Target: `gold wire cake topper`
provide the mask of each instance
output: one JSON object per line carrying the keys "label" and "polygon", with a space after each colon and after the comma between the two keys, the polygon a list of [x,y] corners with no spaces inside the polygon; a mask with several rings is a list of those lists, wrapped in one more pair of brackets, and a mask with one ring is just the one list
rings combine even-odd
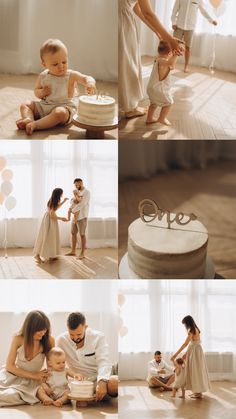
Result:
{"label": "gold wire cake topper", "polygon": [[[157,218],[161,221],[164,216],[166,215],[168,227],[169,230],[171,228],[171,224],[175,222],[179,225],[186,225],[192,221],[196,220],[197,216],[193,213],[189,214],[185,214],[181,212],[174,214],[173,218],[171,218],[171,212],[166,210],[161,209],[155,201],[151,199],[145,199],[141,201],[140,200],[139,207],[138,205],[140,217],[144,223],[149,223],[151,222]],[[186,217],[188,217],[188,219],[184,221],[182,220]]]}

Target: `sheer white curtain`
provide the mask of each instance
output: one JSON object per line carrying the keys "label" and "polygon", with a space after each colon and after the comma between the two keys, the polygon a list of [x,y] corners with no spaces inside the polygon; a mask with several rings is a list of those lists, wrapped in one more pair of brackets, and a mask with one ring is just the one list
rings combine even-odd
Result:
{"label": "sheer white curtain", "polygon": [[[53,189],[59,187],[63,189],[65,197],[72,198],[73,180],[78,177],[83,179],[85,185],[91,192],[90,210],[89,214],[91,235],[90,240],[94,239],[96,244],[101,224],[105,239],[110,237],[114,242],[116,235],[117,203],[118,198],[117,183],[117,141],[111,141],[105,144],[100,141],[70,141],[66,142],[56,141],[33,141],[12,142],[2,141],[0,147],[0,154],[8,161],[5,167],[13,171],[13,178],[11,182],[13,186],[12,196],[16,197],[16,206],[11,211],[7,211],[4,204],[0,206],[0,221],[8,217],[8,238],[9,246],[32,246],[35,238],[37,224],[42,217]],[[61,223],[60,228],[62,232],[62,243],[69,242],[69,224]],[[69,200],[57,213],[62,216],[66,216],[69,205]],[[0,247],[3,237],[3,220],[0,224]],[[0,189],[3,182],[0,177]],[[22,236],[22,229],[26,229]]]}
{"label": "sheer white curtain", "polygon": [[21,73],[40,72],[41,68],[39,53],[40,46],[47,38],[59,38],[67,45],[69,53],[69,61],[70,67],[93,76],[102,80],[117,80],[117,0],[39,0],[0,0],[0,51],[1,55],[0,68],[1,72]]}
{"label": "sheer white curtain", "polygon": [[[236,49],[236,27],[235,23],[236,9],[236,4],[235,0],[222,0],[225,6],[225,11],[221,16],[217,16],[217,13],[208,0],[204,0],[204,3],[208,12],[214,19],[218,21],[218,25],[216,28],[212,25],[198,12],[198,19],[192,50],[191,63],[196,65],[205,66],[211,65],[214,43],[215,39],[216,51],[215,68],[235,72],[236,70],[236,56],[233,51]],[[166,28],[170,31],[172,30],[171,17],[173,6],[176,0],[151,0],[152,5],[154,10]],[[139,22],[141,35],[141,51],[143,55],[156,55],[158,40],[151,30]]]}
{"label": "sheer white curtain", "polygon": [[118,341],[117,334],[118,325],[117,306],[117,281],[97,280],[99,281],[73,281],[61,282],[37,281],[16,281],[14,287],[7,281],[1,281],[0,291],[2,296],[0,303],[0,321],[1,325],[0,336],[1,343],[0,366],[5,362],[6,357],[13,334],[19,330],[24,320],[26,313],[32,310],[42,310],[49,316],[52,327],[52,335],[55,337],[66,330],[66,320],[69,312],[76,311],[80,311],[84,313],[89,327],[102,331],[105,335],[109,346],[111,359],[113,363],[117,362]]}
{"label": "sheer white curtain", "polygon": [[[195,320],[201,331],[201,337],[204,351],[210,353],[232,353],[234,358],[234,367],[231,373],[236,379],[236,314],[235,310],[236,300],[236,281],[189,281],[173,280],[167,281],[161,280],[159,281],[120,281],[120,292],[123,296],[124,302],[120,309],[123,324],[128,329],[128,333],[120,338],[119,347],[122,356],[129,353],[134,353],[133,359],[128,357],[131,363],[137,361],[135,354],[147,353],[152,356],[155,350],[160,350],[163,354],[177,351],[186,338],[186,331],[181,322],[186,315],[191,315]],[[142,368],[146,369],[146,363]]]}

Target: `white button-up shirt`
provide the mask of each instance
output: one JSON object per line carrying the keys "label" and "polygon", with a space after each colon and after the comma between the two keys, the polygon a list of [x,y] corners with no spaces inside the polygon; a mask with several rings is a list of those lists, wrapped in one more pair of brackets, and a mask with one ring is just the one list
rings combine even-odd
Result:
{"label": "white button-up shirt", "polygon": [[196,26],[197,22],[198,9],[206,19],[211,23],[214,21],[207,12],[205,8],[203,0],[176,0],[174,5],[171,19],[173,25],[177,25],[178,28],[185,30],[194,30]]}
{"label": "white button-up shirt", "polygon": [[90,328],[87,328],[85,332],[85,338],[83,348],[78,348],[75,342],[70,337],[69,333],[66,332],[58,336],[56,340],[56,345],[60,347],[66,353],[66,362],[69,368],[76,374],[81,374],[93,381],[98,381],[102,379],[108,380],[112,371],[112,365],[109,359],[109,349],[104,336],[101,332]]}
{"label": "white button-up shirt", "polygon": [[79,191],[79,195],[82,197],[81,202],[74,206],[73,207],[73,213],[78,212],[79,210],[79,214],[77,220],[82,220],[80,219],[88,218],[89,209],[90,197],[90,192],[87,190],[89,189],[84,188],[83,190]]}
{"label": "white button-up shirt", "polygon": [[[153,360],[149,361],[148,366],[148,379],[149,379],[154,376],[159,376],[159,375],[163,377],[168,376],[173,373],[174,368],[173,368],[164,361],[162,359],[160,363],[156,362],[155,357]],[[165,374],[159,372],[162,370],[164,369],[170,373],[168,375],[167,373]]]}

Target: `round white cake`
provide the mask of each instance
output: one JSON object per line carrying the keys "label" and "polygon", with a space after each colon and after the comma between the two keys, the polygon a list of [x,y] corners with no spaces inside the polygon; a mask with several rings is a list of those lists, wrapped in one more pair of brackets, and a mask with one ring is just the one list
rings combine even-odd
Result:
{"label": "round white cake", "polygon": [[90,381],[83,381],[73,380],[75,381],[71,381],[70,385],[71,391],[71,396],[72,396],[85,399],[90,398],[94,396],[94,383]]}
{"label": "round white cake", "polygon": [[109,96],[97,95],[84,95],[79,97],[78,112],[79,121],[84,124],[88,125],[97,126],[112,126],[115,122],[115,99]]}
{"label": "round white cake", "polygon": [[140,218],[131,223],[128,230],[128,262],[130,267],[140,278],[147,279],[199,279],[204,277],[206,266],[206,262],[208,238],[208,234],[207,230],[202,223],[196,220],[190,222],[184,226],[173,222],[170,229],[167,228],[166,216],[161,221],[156,219],[150,223],[144,223]]}

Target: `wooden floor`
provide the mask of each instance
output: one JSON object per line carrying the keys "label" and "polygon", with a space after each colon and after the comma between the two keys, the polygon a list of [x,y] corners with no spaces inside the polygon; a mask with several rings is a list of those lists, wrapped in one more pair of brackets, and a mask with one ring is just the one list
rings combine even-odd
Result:
{"label": "wooden floor", "polygon": [[[173,82],[174,103],[168,118],[172,124],[167,133],[163,135],[159,134],[155,128],[155,124],[147,126],[145,125],[146,116],[128,120],[123,118],[119,125],[119,139],[144,139],[148,140],[152,139],[210,139],[214,140],[225,139],[236,139],[236,73],[230,73],[217,70],[213,77],[207,68],[197,67],[192,66],[189,74],[183,73],[183,64],[177,64],[176,69],[172,72]],[[143,74],[150,74],[153,60],[151,57],[145,58]],[[140,106],[148,106],[149,102],[147,98],[140,103]]]}
{"label": "wooden floor", "polygon": [[[26,136],[25,131],[21,131],[16,128],[15,122],[19,117],[19,105],[30,100],[37,100],[34,95],[33,91],[37,75],[12,75],[0,74],[0,139],[23,139],[27,138],[34,139],[81,139],[85,139],[85,130],[79,128],[73,125],[65,127],[61,127],[43,131],[35,131],[32,136],[28,137]],[[99,82],[98,80],[97,85],[98,90],[106,92],[117,100],[117,84],[109,82]],[[118,129],[114,130],[108,131],[104,134],[106,139],[118,139]]]}
{"label": "wooden floor", "polygon": [[112,399],[107,402],[103,402],[96,404],[92,404],[85,408],[76,408],[74,404],[72,406],[70,405],[60,408],[49,406],[44,406],[40,404],[33,406],[22,406],[7,408],[0,408],[0,419],[43,419],[41,418],[50,419],[118,419],[118,406],[117,399]]}
{"label": "wooden floor", "polygon": [[120,259],[127,250],[128,227],[131,222],[139,216],[138,211],[138,205],[139,201],[145,198],[151,198],[156,200],[162,207],[167,209],[172,212],[182,211],[186,213],[194,212],[202,223],[207,227],[209,235],[208,253],[213,260],[218,278],[236,279],[236,255],[235,251],[236,247],[236,192],[236,170],[235,163],[229,162],[213,163],[205,170],[196,169],[184,170],[172,170],[164,173],[160,173],[155,177],[148,180],[132,180],[121,182],[119,186],[119,255]]}
{"label": "wooden floor", "polygon": [[[32,256],[32,249],[9,249],[7,258],[4,257],[3,250],[0,248],[0,279],[116,279],[118,275],[117,270],[117,249],[113,248],[103,248],[99,249],[88,249],[86,253],[86,258],[80,260],[73,256],[60,256],[57,261],[53,261],[40,264],[37,264]],[[68,249],[63,249],[63,255],[70,250]]]}
{"label": "wooden floor", "polygon": [[[212,391],[204,394],[203,400],[196,400],[190,399],[187,395],[185,401],[177,397],[175,399],[171,398],[171,392],[160,393],[157,389],[153,390],[149,389],[145,381],[125,381],[120,383],[119,388],[119,419],[197,419],[234,419],[236,416],[236,383],[228,382],[212,382]],[[186,392],[188,395],[192,392]]]}

